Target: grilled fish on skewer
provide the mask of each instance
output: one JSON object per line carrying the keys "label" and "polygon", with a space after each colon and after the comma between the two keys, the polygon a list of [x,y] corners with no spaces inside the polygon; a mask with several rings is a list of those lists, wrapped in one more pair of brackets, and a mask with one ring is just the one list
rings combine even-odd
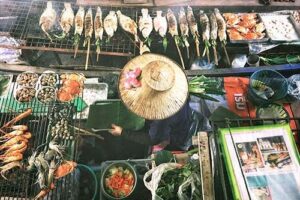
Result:
{"label": "grilled fish on skewer", "polygon": [[74,11],[73,11],[70,3],[64,3],[64,10],[62,12],[60,21],[60,25],[63,31],[62,35],[57,38],[63,38],[69,34],[70,30],[74,23]]}
{"label": "grilled fish on skewer", "polygon": [[105,18],[103,24],[104,25],[104,29],[106,33],[108,36],[108,41],[112,36],[113,38],[114,32],[116,32],[118,24],[117,17],[115,11],[110,11],[108,15]]}
{"label": "grilled fish on skewer", "polygon": [[100,7],[97,7],[97,9],[94,21],[94,27],[96,43],[95,42],[96,46],[97,60],[98,62],[100,51],[100,42],[102,39],[104,30],[102,18],[102,12]]}
{"label": "grilled fish on skewer", "polygon": [[227,41],[226,32],[226,23],[220,12],[216,7],[214,10],[214,14],[215,14],[218,26],[218,36],[224,50],[226,57],[226,59],[228,63],[229,66],[230,64],[230,60],[225,46]]}
{"label": "grilled fish on skewer", "polygon": [[210,36],[210,27],[209,20],[208,16],[203,12],[205,11],[200,10],[200,22],[202,33],[202,37],[205,45],[205,49],[203,53],[203,56],[207,56],[208,63],[210,63],[210,56],[209,52],[210,42],[209,44]]}
{"label": "grilled fish on skewer", "polygon": [[213,48],[214,54],[214,60],[216,65],[218,65],[218,60],[216,48],[217,44],[218,31],[218,27],[216,18],[214,14],[215,13],[211,13],[209,18],[210,18],[211,31],[210,34],[211,44]]}
{"label": "grilled fish on skewer", "polygon": [[187,51],[187,56],[189,59],[189,46],[188,39],[189,33],[189,29],[187,20],[184,8],[180,8],[179,17],[179,26],[181,34],[181,36]]}
{"label": "grilled fish on skewer", "polygon": [[84,26],[84,18],[85,12],[84,8],[80,6],[75,17],[75,28],[74,39],[74,43],[75,49],[74,58],[76,58],[76,56],[78,49],[80,38],[80,37],[82,34]]}
{"label": "grilled fish on skewer", "polygon": [[129,17],[123,14],[122,14],[120,10],[118,10],[117,13],[118,18],[119,22],[120,25],[123,30],[134,35],[136,43],[137,41],[138,43],[139,39],[137,33],[137,25],[134,20],[133,20]]}
{"label": "grilled fish on skewer", "polygon": [[92,36],[93,30],[93,21],[92,10],[93,9],[89,8],[88,11],[85,16],[84,25],[85,29],[84,27],[85,33],[85,40],[83,45],[84,47],[86,43],[88,44],[87,51],[86,59],[85,70],[87,70],[89,58],[90,46],[90,41]]}
{"label": "grilled fish on skewer", "polygon": [[163,39],[163,45],[165,52],[167,47],[168,42],[166,36],[167,31],[168,27],[167,18],[162,16],[162,11],[160,10],[155,12],[157,13],[155,14],[157,14],[153,21],[153,23],[155,31],[159,33],[159,34]]}
{"label": "grilled fish on skewer", "polygon": [[187,12],[187,19],[189,27],[189,28],[194,39],[195,40],[196,50],[197,57],[200,57],[199,40],[199,34],[197,22],[194,16],[192,8],[189,6],[188,5]]}
{"label": "grilled fish on skewer", "polygon": [[53,8],[52,6],[52,2],[50,1],[47,2],[47,6],[46,8],[42,14],[39,21],[39,24],[42,30],[47,36],[50,40],[52,43],[52,39],[48,32],[51,29],[55,22],[56,18],[56,12]]}
{"label": "grilled fish on skewer", "polygon": [[139,24],[139,29],[141,32],[143,37],[147,40],[153,29],[153,24],[152,19],[149,14],[147,9],[143,8],[145,9],[141,9],[142,16],[140,16],[138,26]]}
{"label": "grilled fish on skewer", "polygon": [[172,37],[177,36],[178,36],[178,31],[177,20],[172,10],[170,9],[168,9],[167,16],[168,23],[169,33],[170,33]]}
{"label": "grilled fish on skewer", "polygon": [[180,49],[179,49],[180,37],[179,38],[178,33],[177,20],[172,10],[170,9],[169,8],[167,12],[167,16],[168,26],[169,32],[174,39],[177,50],[180,58],[183,69],[185,69],[184,61],[183,60]]}

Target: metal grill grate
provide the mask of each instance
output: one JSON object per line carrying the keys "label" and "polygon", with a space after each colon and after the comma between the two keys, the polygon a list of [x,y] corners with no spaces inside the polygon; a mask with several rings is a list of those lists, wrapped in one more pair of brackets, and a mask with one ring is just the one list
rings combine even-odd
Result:
{"label": "metal grill grate", "polygon": [[30,1],[25,2],[21,1],[16,1],[12,0],[8,1],[2,0],[0,2],[1,13],[0,14],[0,32],[5,33],[9,33],[10,35],[19,39],[22,39],[25,33],[26,21],[28,13],[31,3]]}
{"label": "metal grill grate", "polygon": [[[29,108],[33,109],[32,115],[18,122],[17,124],[27,125],[29,130],[32,134],[32,138],[29,140],[28,147],[24,154],[23,163],[27,163],[27,159],[35,151],[39,152],[48,148],[48,143],[51,139],[51,135],[49,133],[50,123],[49,118],[56,110],[60,110],[64,107],[67,107],[71,111],[71,116],[68,120],[71,126],[79,126],[80,119],[76,119],[76,108],[74,104],[70,104],[54,102],[46,105],[40,104],[36,100],[29,103],[19,103],[14,100],[14,92],[16,88],[16,84],[14,81],[11,85],[7,97],[0,97],[0,124],[1,126],[22,112]],[[32,198],[40,192],[40,189],[37,183],[37,175],[36,171],[31,171],[29,172],[24,169],[17,169],[15,170],[11,170],[6,176],[8,180],[6,180],[0,177],[0,199],[21,198]],[[75,182],[75,171],[73,173],[55,182],[56,188],[49,193],[48,199],[75,199],[74,194],[75,196],[74,190],[76,186]],[[74,135],[74,139],[72,141],[59,139],[59,145],[64,145],[66,149],[65,151],[66,159],[71,160],[76,160],[76,138],[77,134],[74,128],[71,130]]]}
{"label": "metal grill grate", "polygon": [[[27,41],[26,46],[28,48],[37,48],[41,50],[45,50],[67,52],[73,52],[73,39],[74,27],[71,29],[69,37],[63,40],[54,39],[52,43],[47,37],[46,37],[39,26],[39,18],[44,10],[46,6],[47,1],[33,1],[33,2],[30,8],[28,19],[28,24],[26,36]],[[105,32],[103,38],[103,43],[101,47],[102,54],[111,55],[109,54],[124,56],[130,56],[135,53],[135,45],[132,38],[118,27],[118,29],[114,36],[111,38],[110,42],[106,43],[107,37]],[[105,18],[111,9],[115,11],[120,10],[127,15],[136,20],[136,12],[134,8],[108,7],[101,7],[103,15],[103,19]],[[64,7],[64,2],[53,2],[53,6],[56,11],[58,17],[61,13]],[[62,32],[59,26],[59,22],[58,20],[53,28],[52,33],[59,34]],[[83,33],[81,40],[79,48],[79,52],[83,53],[87,49],[82,47],[84,37]],[[94,37],[91,42],[91,51],[95,52]],[[78,6],[73,4],[72,7],[76,15],[77,9],[78,11]],[[92,7],[93,11],[93,17],[95,16],[96,6]],[[87,6],[85,9],[87,10]]]}

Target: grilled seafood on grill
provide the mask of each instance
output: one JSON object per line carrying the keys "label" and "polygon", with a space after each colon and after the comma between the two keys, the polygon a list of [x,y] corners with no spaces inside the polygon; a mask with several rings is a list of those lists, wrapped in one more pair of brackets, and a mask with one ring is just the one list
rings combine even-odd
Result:
{"label": "grilled seafood on grill", "polygon": [[100,50],[100,41],[101,41],[103,37],[104,27],[102,17],[102,12],[100,7],[97,7],[97,9],[94,21],[94,27],[95,37],[96,43],[95,41],[96,49],[97,57],[97,61],[99,60]]}
{"label": "grilled seafood on grill", "polygon": [[58,145],[55,141],[51,141],[49,144],[49,149],[53,150],[59,155],[62,157],[63,157],[62,151],[63,153],[64,149],[64,146]]}
{"label": "grilled seafood on grill", "polygon": [[50,1],[47,2],[47,6],[46,8],[42,14],[39,21],[39,24],[42,30],[50,40],[52,43],[52,39],[49,33],[48,32],[53,26],[55,24],[56,16],[56,12],[53,8],[52,6],[52,2]]}
{"label": "grilled seafood on grill", "polygon": [[104,27],[104,29],[105,31],[108,36],[108,40],[112,37],[113,37],[114,34],[117,30],[118,24],[117,17],[115,11],[110,11],[108,15],[105,18],[103,23]]}
{"label": "grilled seafood on grill", "polygon": [[84,27],[84,21],[85,11],[83,7],[81,6],[80,6],[76,14],[75,19],[75,29],[74,38],[74,42],[73,44],[75,48],[74,57],[75,59],[76,57],[79,45],[80,39],[80,35],[81,37]]}
{"label": "grilled seafood on grill", "polygon": [[10,170],[17,167],[18,168],[22,168],[22,165],[20,161],[15,161],[11,162],[0,167],[0,173],[3,178],[7,180],[6,176],[5,178],[5,173],[6,173]]}
{"label": "grilled seafood on grill", "polygon": [[64,161],[56,170],[54,174],[55,179],[58,179],[63,177],[67,175],[72,172],[73,172],[77,165],[78,164],[72,161]]}
{"label": "grilled seafood on grill", "polygon": [[199,40],[199,34],[197,22],[194,16],[192,8],[189,5],[187,8],[187,19],[189,27],[189,28],[194,39],[195,40],[196,50],[197,57],[200,57]]}
{"label": "grilled seafood on grill", "polygon": [[203,51],[203,56],[207,55],[207,58],[209,64],[210,62],[210,56],[209,52],[210,42],[209,44],[210,36],[210,25],[208,16],[203,12],[205,11],[200,10],[200,23],[202,31],[202,36],[205,46],[204,53]]}
{"label": "grilled seafood on grill", "polygon": [[62,30],[63,31],[61,36],[57,37],[60,38],[65,38],[69,33],[74,23],[74,12],[71,6],[71,3],[64,3],[64,10],[62,12],[60,22],[60,26]]}
{"label": "grilled seafood on grill", "polygon": [[133,35],[134,35],[135,39],[136,42],[140,41],[139,40],[137,33],[137,26],[136,22],[129,17],[123,14],[122,14],[120,10],[118,10],[117,13],[118,18],[119,22],[120,25],[123,30]]}
{"label": "grilled seafood on grill", "polygon": [[210,27],[211,25],[210,30],[211,30],[210,35],[211,43],[214,53],[214,61],[217,66],[218,64],[218,57],[216,47],[217,49],[217,43],[218,31],[218,27],[216,18],[214,13],[211,13],[209,17],[210,21]]}
{"label": "grilled seafood on grill", "polygon": [[158,32],[161,37],[164,38],[166,35],[168,27],[167,20],[165,16],[163,18],[162,13],[162,12],[163,11],[159,10],[157,11],[156,12],[156,17],[153,19],[153,23],[155,31]]}
{"label": "grilled seafood on grill", "polygon": [[85,33],[85,38],[83,46],[85,47],[86,43],[88,44],[87,51],[86,59],[85,70],[87,70],[88,66],[89,57],[90,49],[90,41],[92,36],[93,30],[93,21],[92,10],[93,9],[89,8],[88,11],[85,16],[84,26],[85,28],[84,27]]}
{"label": "grilled seafood on grill", "polygon": [[179,45],[181,41],[178,33],[178,29],[177,20],[172,10],[170,9],[168,9],[167,14],[168,27],[170,35],[174,38],[175,44],[177,48],[178,53],[180,58],[183,69],[185,69],[184,61],[183,60],[180,49],[179,50]]}
{"label": "grilled seafood on grill", "polygon": [[138,24],[139,25],[139,29],[143,36],[145,40],[145,44],[146,43],[148,42],[148,46],[151,46],[151,39],[149,37],[153,29],[153,24],[152,19],[149,14],[148,11],[148,9],[144,8],[142,9],[141,10],[142,16],[140,16]]}
{"label": "grilled seafood on grill", "polygon": [[189,30],[188,24],[184,8],[182,7],[180,8],[179,17],[179,26],[181,34],[181,36],[187,51],[187,58],[189,58],[189,46],[190,46],[188,42]]}
{"label": "grilled seafood on grill", "polygon": [[220,9],[215,8],[214,11],[214,13],[216,17],[218,28],[218,36],[225,53],[227,62],[228,66],[229,65],[231,64],[227,51],[225,46],[226,46],[227,41],[226,30],[226,23],[219,10]]}
{"label": "grilled seafood on grill", "polygon": [[[224,13],[223,15],[226,20],[228,28],[227,31],[231,40],[250,40],[261,39],[265,37],[265,33],[262,32],[265,30],[264,24],[261,21],[260,23],[256,13],[237,14],[229,13]],[[236,19],[237,23],[232,23],[232,19]]]}
{"label": "grilled seafood on grill", "polygon": [[165,16],[163,18],[162,13],[162,12],[163,11],[160,10],[156,11],[156,16],[153,20],[153,22],[154,30],[159,33],[159,34],[163,39],[163,44],[164,50],[165,52],[168,44],[168,42],[166,36],[167,31],[168,27],[168,25],[167,20]]}

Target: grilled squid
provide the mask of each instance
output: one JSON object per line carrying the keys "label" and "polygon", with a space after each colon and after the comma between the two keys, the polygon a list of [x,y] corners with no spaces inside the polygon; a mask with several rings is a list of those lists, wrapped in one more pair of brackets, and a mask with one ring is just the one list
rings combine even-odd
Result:
{"label": "grilled squid", "polygon": [[60,25],[63,32],[61,36],[57,37],[59,38],[63,38],[66,37],[69,33],[74,23],[74,12],[72,8],[70,3],[64,3],[64,10],[62,12],[60,21]]}
{"label": "grilled squid", "polygon": [[143,36],[145,40],[145,43],[148,43],[148,46],[151,46],[151,39],[149,37],[153,29],[153,24],[152,19],[149,14],[147,9],[143,8],[145,9],[141,9],[142,15],[139,20],[139,29]]}
{"label": "grilled squid", "polygon": [[108,37],[108,42],[112,36],[113,38],[113,36],[116,31],[118,26],[118,22],[117,17],[115,11],[110,11],[108,15],[105,18],[103,22],[104,28],[105,31]]}
{"label": "grilled squid", "polygon": [[135,39],[136,42],[140,41],[139,40],[137,33],[137,25],[135,21],[129,17],[123,14],[122,14],[120,10],[118,10],[117,13],[118,18],[119,22],[120,25],[123,30],[133,35],[134,35]]}
{"label": "grilled squid", "polygon": [[168,29],[168,25],[167,20],[165,16],[163,18],[162,13],[162,12],[163,11],[160,10],[156,11],[156,16],[153,20],[154,29],[163,39],[163,44],[164,50],[165,52],[168,44],[168,43],[166,35]]}
{"label": "grilled squid", "polygon": [[50,40],[52,43],[52,39],[49,33],[48,32],[53,26],[55,22],[56,18],[56,12],[53,8],[52,6],[52,2],[50,1],[47,2],[47,6],[46,8],[42,14],[39,21],[39,24],[42,30]]}

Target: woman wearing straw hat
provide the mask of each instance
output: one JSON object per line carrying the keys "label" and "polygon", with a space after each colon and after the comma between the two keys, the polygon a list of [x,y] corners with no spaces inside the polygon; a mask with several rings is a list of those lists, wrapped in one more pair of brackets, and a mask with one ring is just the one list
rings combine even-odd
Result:
{"label": "woman wearing straw hat", "polygon": [[194,123],[192,110],[187,102],[188,94],[188,83],[184,71],[173,61],[166,57],[155,54],[144,54],[133,59],[127,63],[120,74],[119,85],[119,90],[120,98],[130,111],[146,119],[146,123],[145,128],[141,131],[136,131],[124,130],[120,126],[113,124],[110,133],[113,135],[142,144],[149,145],[157,145],[162,148],[167,146],[169,150],[187,150],[187,141],[190,139],[192,130],[196,128]]}

